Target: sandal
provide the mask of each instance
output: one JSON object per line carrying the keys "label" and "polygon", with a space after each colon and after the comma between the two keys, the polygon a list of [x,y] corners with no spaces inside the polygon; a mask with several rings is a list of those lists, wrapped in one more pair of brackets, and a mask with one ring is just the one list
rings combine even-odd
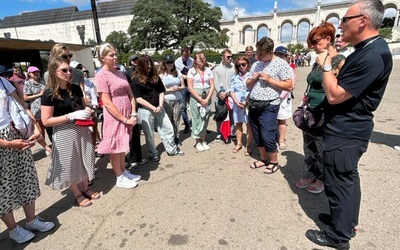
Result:
{"label": "sandal", "polygon": [[[266,174],[272,174],[279,170],[280,166],[278,162],[277,163],[273,163],[269,162],[266,166],[265,170],[263,172]],[[271,165],[272,165],[272,167],[268,167]]]}
{"label": "sandal", "polygon": [[287,140],[282,140],[280,141],[279,142],[279,149],[281,150],[285,150],[286,148],[286,146],[285,141]]}
{"label": "sandal", "polygon": [[297,186],[295,187],[302,189],[307,188],[315,181],[312,179],[308,179],[302,178],[298,180],[295,185]]}
{"label": "sandal", "polygon": [[315,194],[321,193],[324,189],[324,183],[322,183],[319,185],[314,185],[317,183],[312,183],[312,185],[311,183],[307,189],[308,192]]}
{"label": "sandal", "polygon": [[252,152],[251,147],[250,146],[246,146],[246,148],[244,152],[245,157],[246,156],[250,156]]}
{"label": "sandal", "polygon": [[[93,204],[92,201],[91,201],[82,194],[80,195],[76,197],[75,196],[75,201],[77,202],[80,207],[88,207],[92,205]],[[82,202],[80,202],[77,200],[81,198],[84,198],[80,201]]]}
{"label": "sandal", "polygon": [[236,153],[242,149],[242,145],[241,144],[237,144],[239,145],[235,145],[237,146],[231,150],[233,151],[231,152]]}
{"label": "sandal", "polygon": [[[270,160],[262,161],[264,160],[261,160],[253,162],[250,166],[251,169],[255,169],[265,167],[270,164],[269,161]],[[264,164],[262,165],[257,165],[257,162],[261,162]]]}
{"label": "sandal", "polygon": [[87,190],[84,192],[83,191],[83,195],[87,198],[91,199],[92,200],[97,200],[101,198],[101,194],[97,192],[92,191],[92,190],[89,189]]}

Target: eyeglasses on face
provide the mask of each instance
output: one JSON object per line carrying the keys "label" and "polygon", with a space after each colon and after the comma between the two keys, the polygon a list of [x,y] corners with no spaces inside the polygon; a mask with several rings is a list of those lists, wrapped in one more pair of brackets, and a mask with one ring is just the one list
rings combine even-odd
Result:
{"label": "eyeglasses on face", "polygon": [[61,56],[65,59],[72,58],[73,56],[73,54],[71,53],[67,55],[63,55]]}
{"label": "eyeglasses on face", "polygon": [[68,73],[72,73],[73,69],[71,68],[63,68],[61,69],[57,69],[60,71],[66,74],[66,73],[70,72]]}
{"label": "eyeglasses on face", "polygon": [[323,39],[327,37],[320,37],[322,38],[313,39],[311,42],[312,45],[316,45]]}
{"label": "eyeglasses on face", "polygon": [[173,62],[169,61],[170,62],[165,62],[165,64],[173,64]]}
{"label": "eyeglasses on face", "polygon": [[247,67],[247,63],[239,63],[238,66],[241,67]]}
{"label": "eyeglasses on face", "polygon": [[342,20],[341,18],[342,23],[346,23],[348,21],[352,19],[364,16],[364,14],[358,14],[360,15],[346,16],[342,17]]}
{"label": "eyeglasses on face", "polygon": [[232,59],[232,56],[228,56],[225,58],[229,59]]}

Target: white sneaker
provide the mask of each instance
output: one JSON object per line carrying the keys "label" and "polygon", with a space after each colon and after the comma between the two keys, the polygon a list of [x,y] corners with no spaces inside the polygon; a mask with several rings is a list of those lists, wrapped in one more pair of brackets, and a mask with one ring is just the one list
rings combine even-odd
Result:
{"label": "white sneaker", "polygon": [[400,146],[394,146],[395,151],[396,150],[400,150]]}
{"label": "white sneaker", "polygon": [[47,222],[43,221],[38,217],[37,216],[34,220],[28,223],[26,223],[26,229],[30,231],[35,230],[41,232],[46,232],[54,228],[55,224],[52,222]]}
{"label": "white sneaker", "polygon": [[138,184],[138,183],[132,180],[131,180],[123,174],[122,175],[117,177],[116,184],[117,187],[126,188],[133,188],[137,186]]}
{"label": "white sneaker", "polygon": [[218,134],[215,139],[215,142],[220,142],[221,140],[221,134]]}
{"label": "white sneaker", "polygon": [[123,173],[123,175],[129,179],[134,181],[136,182],[140,180],[141,178],[141,176],[140,175],[136,175],[129,172],[131,171],[125,170]]}
{"label": "white sneaker", "polygon": [[36,235],[31,232],[22,228],[17,225],[18,226],[14,229],[8,232],[9,234],[10,239],[11,239],[21,244],[32,240],[35,236]]}
{"label": "white sneaker", "polygon": [[198,142],[195,146],[195,148],[199,151],[205,151],[206,150],[203,146],[202,142]]}
{"label": "white sneaker", "polygon": [[202,145],[205,150],[209,150],[210,148],[206,142],[202,142]]}

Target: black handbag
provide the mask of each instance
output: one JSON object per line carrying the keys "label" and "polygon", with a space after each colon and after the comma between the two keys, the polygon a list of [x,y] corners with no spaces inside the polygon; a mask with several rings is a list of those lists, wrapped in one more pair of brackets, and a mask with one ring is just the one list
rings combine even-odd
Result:
{"label": "black handbag", "polygon": [[215,104],[215,112],[213,118],[214,121],[220,122],[224,121],[228,114],[228,109],[225,102],[225,98],[224,100],[222,100],[218,98],[218,100]]}

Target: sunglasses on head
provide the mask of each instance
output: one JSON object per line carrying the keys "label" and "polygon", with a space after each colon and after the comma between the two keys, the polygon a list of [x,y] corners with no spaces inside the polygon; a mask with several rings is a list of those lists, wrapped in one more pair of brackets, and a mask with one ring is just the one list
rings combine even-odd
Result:
{"label": "sunglasses on head", "polygon": [[365,15],[363,14],[358,14],[360,15],[346,16],[342,17],[341,21],[343,22],[341,23],[345,23],[349,20],[363,16]]}
{"label": "sunglasses on head", "polygon": [[58,69],[64,73],[68,73],[68,72],[72,73],[73,69],[71,68],[65,68],[61,69]]}
{"label": "sunglasses on head", "polygon": [[71,53],[67,55],[63,55],[61,56],[65,59],[72,58],[73,56],[73,54]]}

